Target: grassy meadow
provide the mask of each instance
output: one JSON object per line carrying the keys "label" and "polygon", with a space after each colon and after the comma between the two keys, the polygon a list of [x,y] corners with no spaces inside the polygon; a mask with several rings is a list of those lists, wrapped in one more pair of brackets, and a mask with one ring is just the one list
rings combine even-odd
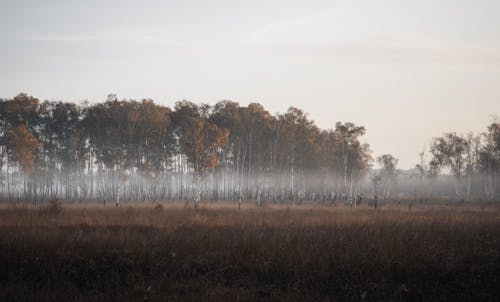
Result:
{"label": "grassy meadow", "polygon": [[245,203],[239,211],[237,205],[221,203],[202,203],[201,209],[184,208],[184,203],[162,204],[123,204],[119,206],[92,204],[22,206],[0,205],[0,301],[298,301],[498,301],[500,294],[500,205],[481,203],[454,205],[388,205],[379,210],[363,206],[353,209],[344,206],[328,207],[313,204],[285,207],[269,204],[260,209]]}

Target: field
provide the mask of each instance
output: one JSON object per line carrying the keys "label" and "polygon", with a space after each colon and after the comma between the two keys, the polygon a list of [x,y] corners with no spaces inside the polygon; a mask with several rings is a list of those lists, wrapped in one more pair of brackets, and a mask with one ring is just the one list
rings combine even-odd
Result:
{"label": "field", "polygon": [[240,211],[234,204],[202,204],[201,209],[184,208],[182,204],[159,204],[108,206],[94,205],[58,205],[20,206],[4,205],[0,207],[0,301],[277,301],[498,301],[500,294],[500,206],[495,204],[445,205],[387,206],[381,209],[336,207],[306,205],[295,207],[267,206],[259,209],[245,203]]}

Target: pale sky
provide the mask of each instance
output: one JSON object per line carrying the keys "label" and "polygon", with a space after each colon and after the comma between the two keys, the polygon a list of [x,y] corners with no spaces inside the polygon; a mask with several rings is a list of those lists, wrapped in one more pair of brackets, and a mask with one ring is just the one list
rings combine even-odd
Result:
{"label": "pale sky", "polygon": [[302,107],[321,128],[333,128],[336,121],[351,121],[367,127],[366,140],[371,146],[375,156],[390,153],[399,158],[401,168],[413,167],[423,146],[428,146],[431,138],[448,131],[483,131],[494,115],[500,115],[500,0],[429,0],[409,1],[402,0],[366,1],[273,1],[269,0],[237,1],[129,1],[80,0],[52,1],[0,1],[0,97],[9,98],[23,92],[45,99],[77,102],[81,100],[103,101],[109,93],[116,93],[119,98],[152,98],[158,103],[170,106],[182,99],[213,104],[219,100],[230,99],[245,105],[251,102],[259,102],[272,113],[283,112],[290,106]]}

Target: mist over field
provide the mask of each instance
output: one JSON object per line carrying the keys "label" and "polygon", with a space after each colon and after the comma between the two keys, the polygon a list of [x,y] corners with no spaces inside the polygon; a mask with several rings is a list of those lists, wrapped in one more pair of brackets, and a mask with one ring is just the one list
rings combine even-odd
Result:
{"label": "mist over field", "polygon": [[499,301],[500,289],[500,2],[495,0],[391,0],[369,1],[326,0],[184,1],[120,1],[0,0],[0,301]]}
{"label": "mist over field", "polygon": [[388,153],[375,158],[369,144],[360,141],[367,130],[364,126],[348,122],[337,122],[334,129],[319,129],[302,109],[292,107],[282,114],[271,115],[261,104],[254,103],[244,107],[233,101],[222,101],[213,106],[185,101],[178,102],[173,109],[156,104],[151,100],[118,100],[113,94],[103,103],[80,105],[64,102],[41,101],[26,94],[20,94],[12,99],[0,99],[0,110],[2,141],[0,148],[0,197],[5,200],[40,202],[60,199],[70,202],[105,201],[118,203],[122,201],[139,202],[192,200],[198,206],[200,200],[221,201],[254,201],[260,206],[265,202],[294,204],[309,200],[333,203],[340,200],[354,206],[363,201],[374,204],[390,199],[420,202],[431,199],[445,199],[458,202],[497,199],[500,168],[500,122],[492,122],[481,135],[448,133],[432,139],[429,150],[422,150],[412,170],[398,170],[398,158]]}
{"label": "mist over field", "polygon": [[0,298],[7,300],[134,300],[366,300],[496,300],[500,286],[500,207],[497,190],[500,170],[500,123],[494,121],[480,135],[447,133],[433,139],[429,149],[421,152],[414,170],[397,170],[398,159],[389,153],[373,158],[370,145],[360,142],[366,128],[349,122],[337,122],[334,129],[321,129],[300,109],[292,107],[283,114],[272,115],[256,102],[242,107],[237,102],[224,101],[212,106],[184,101],[176,103],[173,109],[156,104],[151,100],[118,100],[113,94],[103,103],[78,105],[66,102],[41,101],[25,93],[10,99],[0,99],[1,143],[0,228],[1,274]]}

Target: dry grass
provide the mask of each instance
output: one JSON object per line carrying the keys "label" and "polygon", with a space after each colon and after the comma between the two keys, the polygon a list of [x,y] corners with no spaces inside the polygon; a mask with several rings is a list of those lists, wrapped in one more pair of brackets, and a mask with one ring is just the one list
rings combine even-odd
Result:
{"label": "dry grass", "polygon": [[0,206],[0,301],[54,300],[141,301],[211,300],[216,301],[290,300],[375,301],[473,300],[495,301],[500,293],[500,207],[493,204],[480,204],[459,206],[413,206],[410,212],[406,206],[389,206],[379,211],[362,207],[357,209],[320,207],[312,205],[284,208],[271,206],[261,209],[246,204],[239,212],[236,206],[228,204],[205,204],[200,210],[184,209],[182,203],[158,206],[150,204],[104,208],[100,205],[66,205],[62,207]]}

